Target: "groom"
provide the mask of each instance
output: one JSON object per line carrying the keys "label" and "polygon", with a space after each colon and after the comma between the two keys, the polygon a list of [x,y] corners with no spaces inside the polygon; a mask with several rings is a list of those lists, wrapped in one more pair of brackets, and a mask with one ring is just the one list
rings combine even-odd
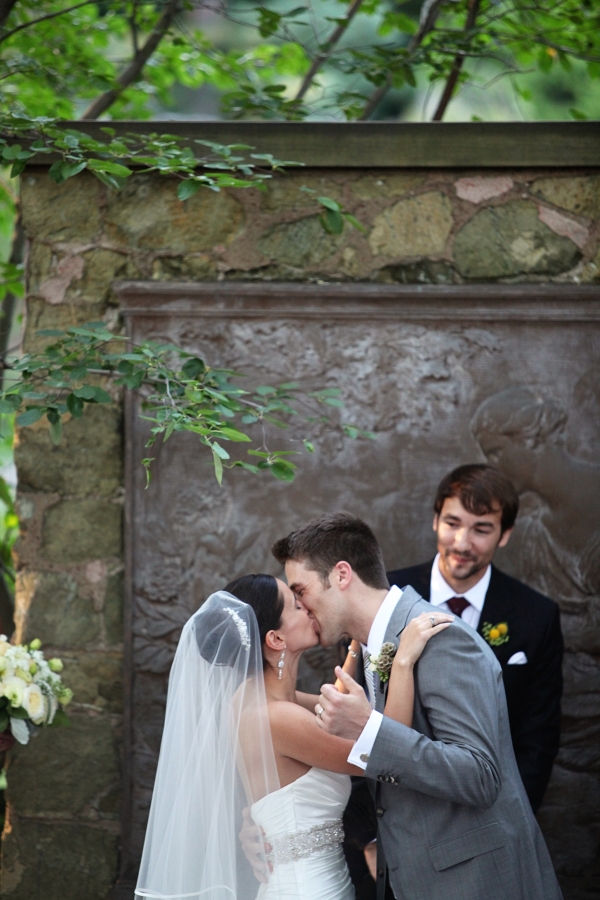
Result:
{"label": "groom", "polygon": [[[373,794],[385,861],[378,858],[376,896],[410,900],[558,900],[562,897],[545,844],[523,789],[512,747],[500,666],[483,639],[457,618],[449,628],[429,642],[416,666],[413,728],[407,727],[383,715],[387,691],[376,673],[365,671],[368,696],[354,680],[338,669],[350,693],[342,695],[331,685],[324,685],[317,707],[318,724],[332,734],[356,741],[348,760],[364,770]],[[413,617],[428,611],[434,624],[437,611],[411,588],[388,587],[381,551],[369,526],[347,512],[321,516],[274,544],[273,555],[284,565],[289,586],[310,612],[322,646],[331,646],[347,634],[361,641],[366,659],[378,655],[384,642],[398,645],[402,630]]]}

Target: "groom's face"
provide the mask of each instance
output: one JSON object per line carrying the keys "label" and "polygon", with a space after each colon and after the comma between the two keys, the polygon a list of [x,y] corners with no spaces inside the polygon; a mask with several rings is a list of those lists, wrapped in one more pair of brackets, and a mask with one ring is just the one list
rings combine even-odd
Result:
{"label": "groom's face", "polygon": [[327,647],[331,646],[341,639],[345,632],[343,626],[344,606],[344,598],[340,591],[336,588],[335,579],[331,579],[324,584],[319,574],[304,561],[288,560],[285,565],[286,578],[289,586],[297,599],[306,608],[313,623],[313,627],[322,646]]}

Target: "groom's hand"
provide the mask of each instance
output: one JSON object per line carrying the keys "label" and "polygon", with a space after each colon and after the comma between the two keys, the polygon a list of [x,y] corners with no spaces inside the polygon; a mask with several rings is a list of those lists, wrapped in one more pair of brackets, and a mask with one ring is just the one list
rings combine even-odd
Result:
{"label": "groom's hand", "polygon": [[355,682],[353,678],[345,672],[340,667],[336,667],[335,674],[342,682],[349,693],[341,693],[333,685],[327,684],[322,686],[319,702],[315,707],[318,725],[329,733],[350,740],[356,740],[361,733],[370,717],[372,711],[363,688]]}

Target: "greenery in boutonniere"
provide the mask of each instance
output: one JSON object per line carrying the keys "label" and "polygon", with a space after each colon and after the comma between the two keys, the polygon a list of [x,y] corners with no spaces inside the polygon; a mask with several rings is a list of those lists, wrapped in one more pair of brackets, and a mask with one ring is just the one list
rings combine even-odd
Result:
{"label": "greenery in boutonniere", "polygon": [[492,625],[489,623],[484,623],[482,627],[482,633],[484,638],[490,645],[495,647],[504,644],[509,640],[508,625],[506,622],[502,622],[496,625]]}
{"label": "greenery in boutonniere", "polygon": [[370,656],[369,670],[377,674],[381,682],[384,683],[388,681],[390,676],[393,661],[397,651],[397,647],[391,642],[385,642],[382,646],[379,654]]}

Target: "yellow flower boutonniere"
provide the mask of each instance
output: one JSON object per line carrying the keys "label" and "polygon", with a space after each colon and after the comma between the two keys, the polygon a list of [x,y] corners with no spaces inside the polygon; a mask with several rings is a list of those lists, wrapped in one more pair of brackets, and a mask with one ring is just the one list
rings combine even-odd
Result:
{"label": "yellow flower boutonniere", "polygon": [[506,622],[502,622],[492,626],[490,623],[484,623],[482,627],[482,633],[485,640],[492,646],[499,646],[505,643],[509,640],[508,625]]}

